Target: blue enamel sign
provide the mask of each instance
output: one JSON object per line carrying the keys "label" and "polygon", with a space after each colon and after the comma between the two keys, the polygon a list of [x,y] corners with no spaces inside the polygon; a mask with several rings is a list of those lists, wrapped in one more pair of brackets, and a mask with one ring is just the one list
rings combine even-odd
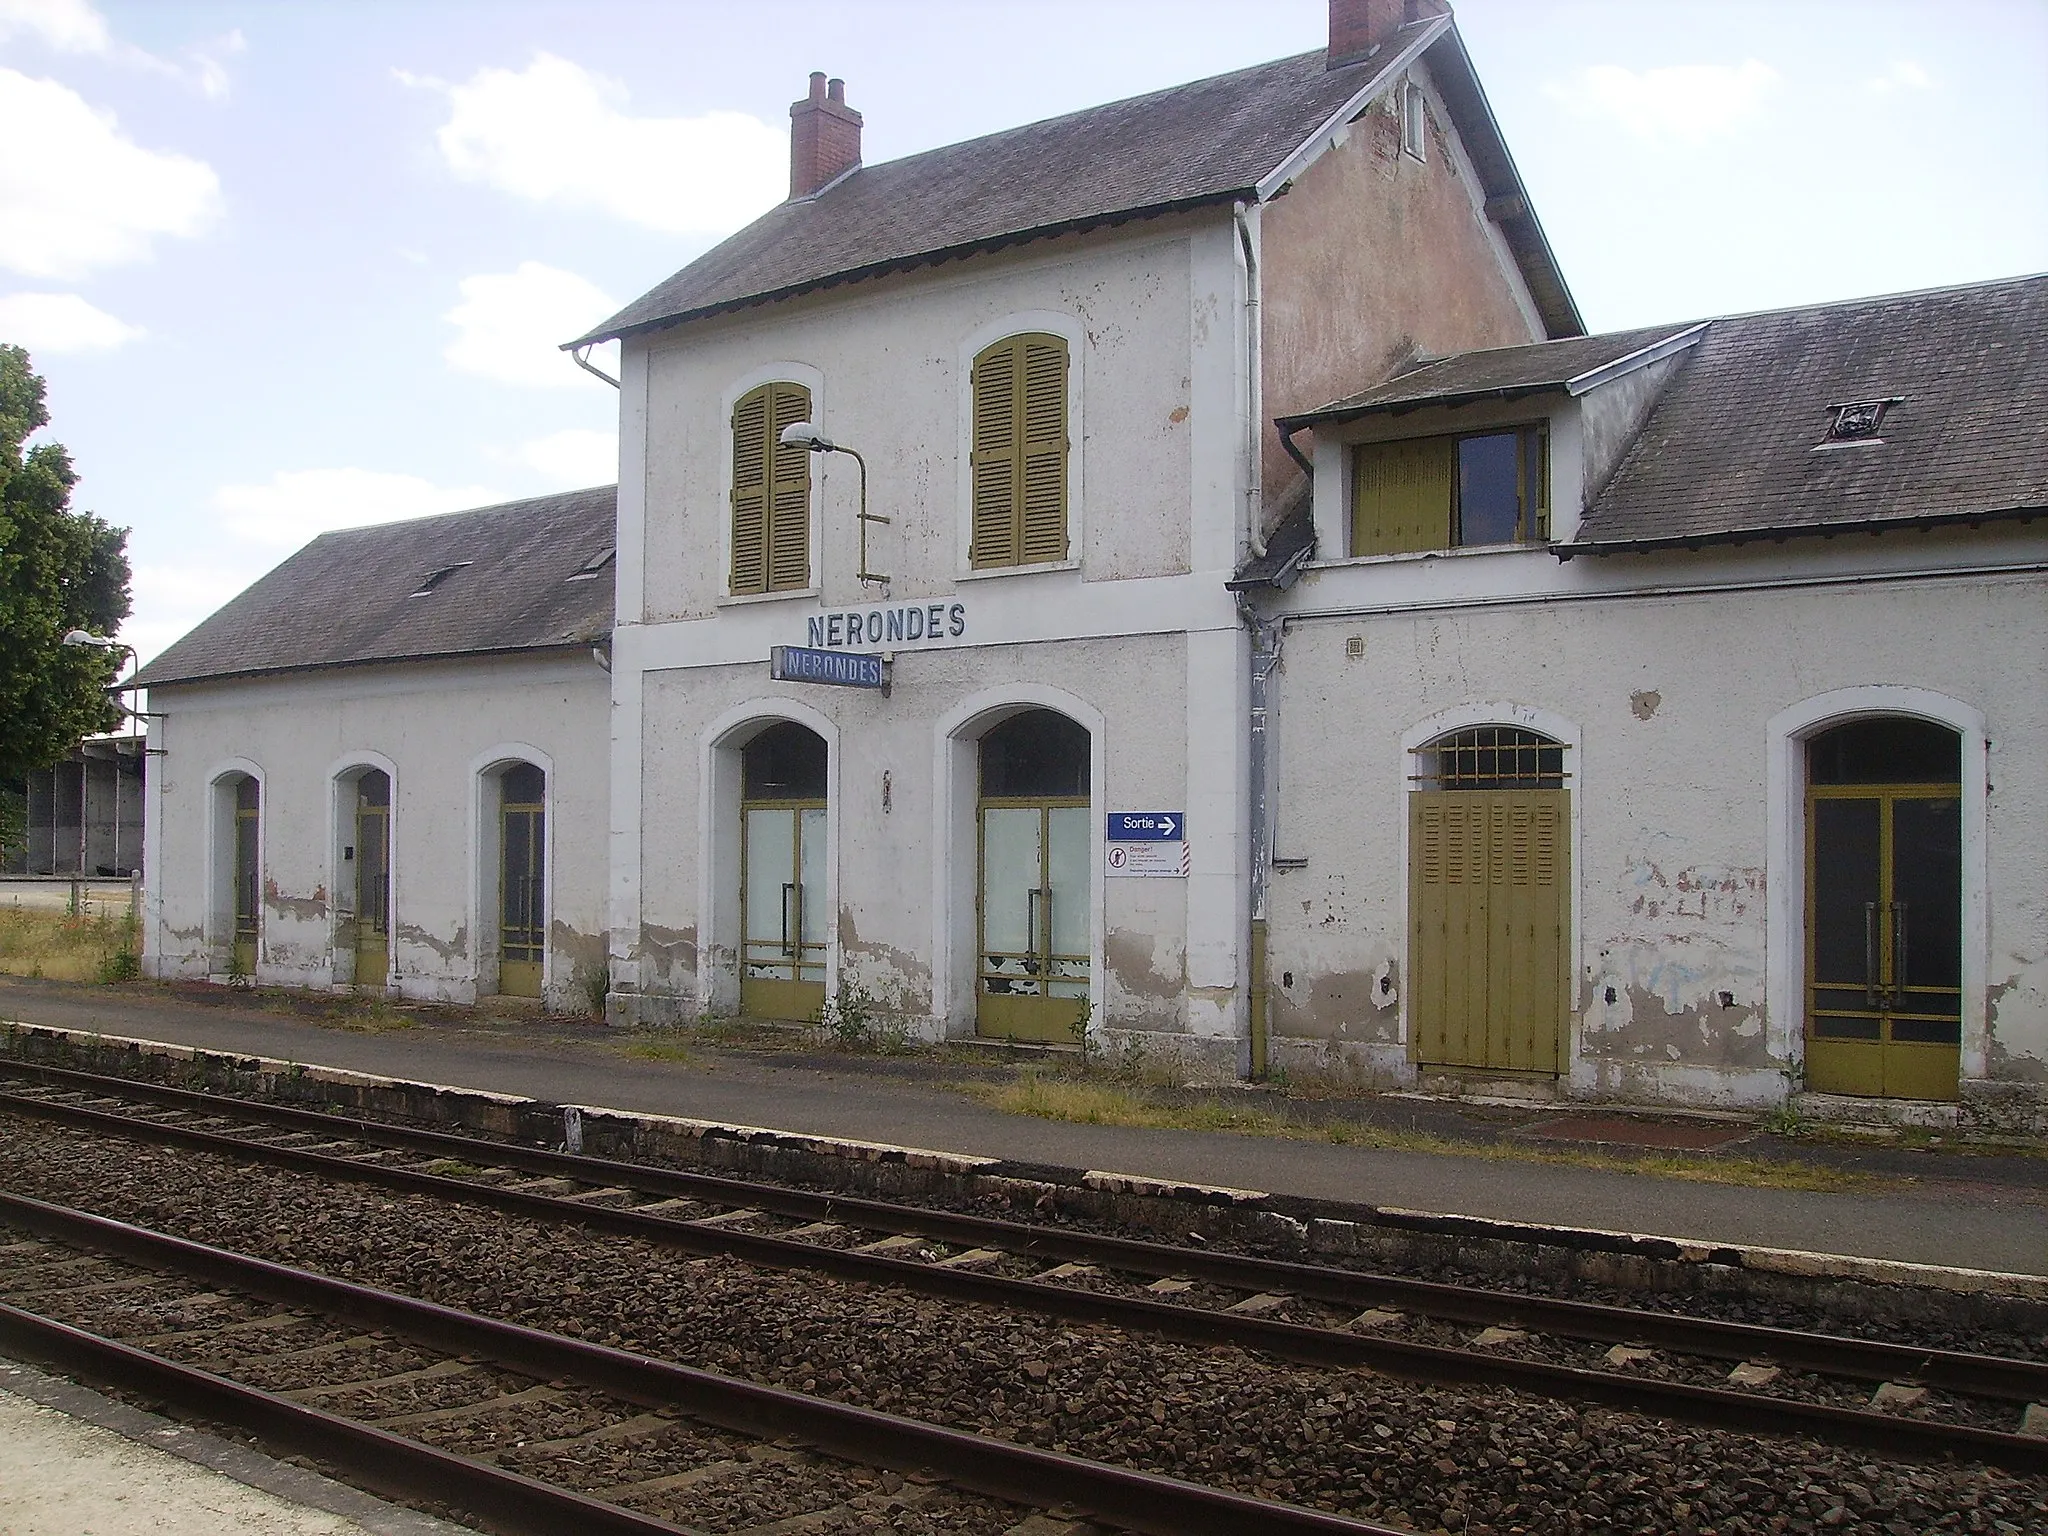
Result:
{"label": "blue enamel sign", "polygon": [[887,685],[887,667],[879,656],[793,646],[771,647],[771,676],[777,681],[792,681],[883,690]]}
{"label": "blue enamel sign", "polygon": [[1107,819],[1106,840],[1110,842],[1176,842],[1184,840],[1185,817],[1180,811],[1166,812],[1131,812],[1109,813]]}

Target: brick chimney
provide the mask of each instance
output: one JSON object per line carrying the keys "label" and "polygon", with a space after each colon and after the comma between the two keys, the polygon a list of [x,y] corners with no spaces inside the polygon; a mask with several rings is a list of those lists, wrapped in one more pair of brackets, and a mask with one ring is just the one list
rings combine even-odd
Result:
{"label": "brick chimney", "polygon": [[791,199],[809,196],[861,162],[862,115],[844,104],[844,80],[830,79],[822,72],[811,72],[808,97],[791,105]]}
{"label": "brick chimney", "polygon": [[1414,0],[1329,0],[1329,36],[1325,67],[1332,69],[1359,62],[1391,41],[1404,22],[1413,21],[1419,8]]}

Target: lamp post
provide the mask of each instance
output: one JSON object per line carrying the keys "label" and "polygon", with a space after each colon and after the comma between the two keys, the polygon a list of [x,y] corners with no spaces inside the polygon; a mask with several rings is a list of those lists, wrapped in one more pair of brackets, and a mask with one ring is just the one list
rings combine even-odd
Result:
{"label": "lamp post", "polygon": [[887,589],[890,577],[868,570],[867,528],[869,523],[891,524],[889,517],[868,512],[867,478],[864,458],[854,449],[836,443],[812,422],[793,422],[781,430],[778,441],[784,446],[801,446],[813,453],[841,453],[852,457],[859,468],[860,506],[858,517],[860,550],[858,580],[862,585],[875,584]]}

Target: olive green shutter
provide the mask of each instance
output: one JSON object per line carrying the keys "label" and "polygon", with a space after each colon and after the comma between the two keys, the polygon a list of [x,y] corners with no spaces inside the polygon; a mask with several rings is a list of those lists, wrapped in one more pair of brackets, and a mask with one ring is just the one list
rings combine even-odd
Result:
{"label": "olive green shutter", "polygon": [[1054,336],[1034,334],[1008,338],[988,348],[975,359],[971,384],[973,400],[971,565],[976,568],[1059,561],[1067,556],[1067,380],[1068,356],[1065,342]]}
{"label": "olive green shutter", "polygon": [[809,453],[802,445],[781,446],[780,434],[789,424],[810,419],[809,391],[789,383],[769,383],[749,392],[735,405],[733,417],[732,551],[730,589],[735,595],[801,589],[809,585]]}
{"label": "olive green shutter", "polygon": [[1360,446],[1355,456],[1352,555],[1417,552],[1448,548],[1451,543],[1451,514],[1456,438],[1438,437]]}

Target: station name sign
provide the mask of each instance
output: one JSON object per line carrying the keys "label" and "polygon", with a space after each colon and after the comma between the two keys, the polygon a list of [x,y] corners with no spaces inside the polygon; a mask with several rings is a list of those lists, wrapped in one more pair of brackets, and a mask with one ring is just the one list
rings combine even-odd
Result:
{"label": "station name sign", "polygon": [[888,691],[888,666],[879,656],[793,646],[771,647],[771,676],[774,680],[801,682]]}
{"label": "station name sign", "polygon": [[814,615],[807,619],[806,645],[815,651],[866,646],[895,646],[962,638],[968,630],[967,606],[960,602],[933,602],[928,604],[891,606]]}

